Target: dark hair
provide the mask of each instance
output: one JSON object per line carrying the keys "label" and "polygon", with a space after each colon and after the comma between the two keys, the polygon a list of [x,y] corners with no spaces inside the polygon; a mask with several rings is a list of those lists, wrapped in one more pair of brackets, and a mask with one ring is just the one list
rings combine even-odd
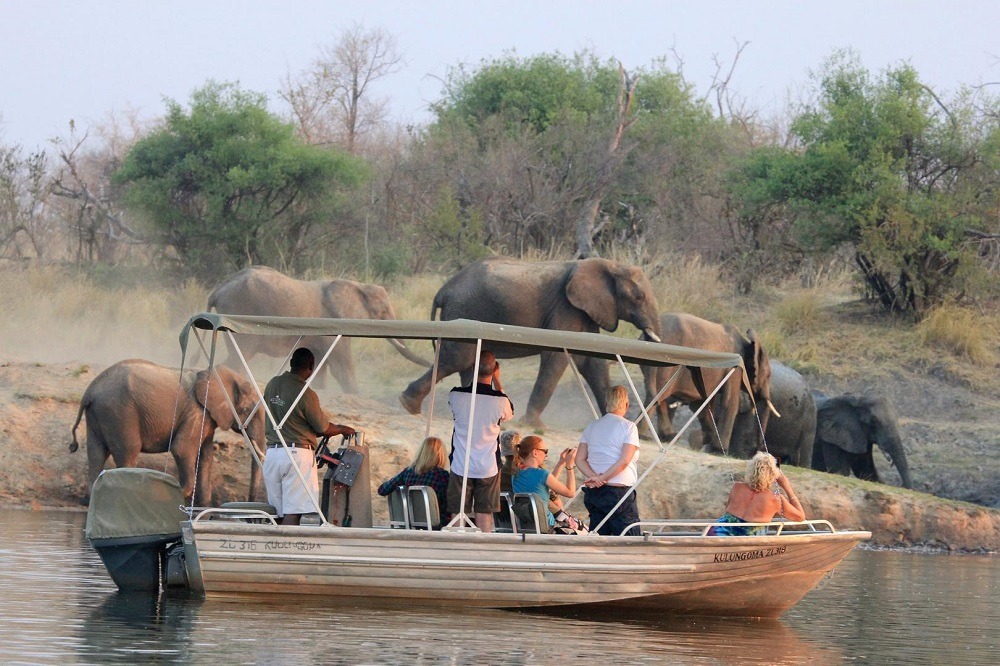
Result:
{"label": "dark hair", "polygon": [[314,367],[315,361],[314,355],[308,348],[300,347],[293,352],[290,361],[290,367],[292,371],[311,369]]}

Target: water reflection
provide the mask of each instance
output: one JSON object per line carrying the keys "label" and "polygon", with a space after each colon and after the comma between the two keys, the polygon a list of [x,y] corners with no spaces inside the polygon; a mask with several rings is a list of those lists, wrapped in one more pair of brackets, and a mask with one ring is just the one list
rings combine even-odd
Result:
{"label": "water reflection", "polygon": [[378,608],[297,597],[265,601],[218,601],[169,596],[119,594],[83,537],[83,513],[3,512],[0,519],[0,662],[67,663],[181,663],[198,662],[282,664],[292,662],[359,663],[541,664],[569,660],[604,661],[627,664],[662,662],[682,664],[832,664],[854,659],[882,663],[992,663],[998,644],[992,633],[1000,614],[988,593],[1000,584],[997,559],[862,552],[853,553],[828,582],[778,621],[678,617],[566,615],[494,611],[434,611],[401,604]]}

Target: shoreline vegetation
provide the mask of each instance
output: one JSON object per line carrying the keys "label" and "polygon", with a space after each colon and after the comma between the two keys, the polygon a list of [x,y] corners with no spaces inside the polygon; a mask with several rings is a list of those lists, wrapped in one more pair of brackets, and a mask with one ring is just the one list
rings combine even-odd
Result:
{"label": "shoreline vegetation", "polygon": [[[874,532],[868,547],[973,553],[1000,552],[1000,483],[1000,390],[995,384],[996,358],[985,364],[953,350],[913,324],[885,316],[868,303],[854,299],[848,278],[830,278],[811,291],[792,284],[749,298],[732,297],[716,266],[690,259],[660,270],[653,279],[662,311],[683,310],[759,331],[773,358],[796,367],[814,387],[827,393],[875,390],[895,402],[916,490],[900,489],[898,474],[878,455],[875,460],[885,485],[790,467],[790,475],[810,518],[827,518],[838,528],[863,528]],[[138,280],[131,271],[98,279],[70,268],[0,268],[0,305],[6,314],[0,327],[0,443],[0,505],[38,509],[79,507],[86,474],[86,452],[68,453],[69,431],[85,388],[104,367],[123,358],[140,357],[175,367],[179,362],[177,335],[187,317],[203,309],[209,289],[190,282],[171,288],[151,273]],[[395,398],[419,369],[376,341],[359,341],[354,350],[358,366],[366,368],[359,396],[342,395],[334,385],[319,388],[323,405],[338,420],[364,429],[372,451],[373,483],[407,463],[427,421],[404,413]],[[640,508],[644,516],[713,518],[720,512],[733,477],[744,463],[690,451],[679,442],[640,490]],[[571,378],[565,378],[544,417],[549,427],[543,434],[555,449],[575,445],[587,411]],[[217,436],[216,501],[245,499],[250,456],[241,442],[227,433]],[[446,276],[421,275],[387,285],[399,318],[426,319],[433,294]],[[504,365],[516,406],[525,402],[538,361],[526,359]],[[982,344],[998,349],[996,321],[977,313]],[[139,464],[172,472],[173,461],[165,454],[143,456]],[[277,360],[258,357],[253,364],[258,380],[265,381]],[[656,451],[655,443],[644,442],[641,464],[648,465]],[[447,428],[447,416],[438,404],[435,429]],[[372,501],[377,519],[386,511],[376,496]],[[638,336],[624,324],[614,335]]]}

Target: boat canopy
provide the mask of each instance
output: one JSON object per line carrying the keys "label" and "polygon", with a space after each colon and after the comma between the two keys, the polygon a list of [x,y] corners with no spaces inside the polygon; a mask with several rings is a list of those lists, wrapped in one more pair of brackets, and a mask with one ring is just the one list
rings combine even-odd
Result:
{"label": "boat canopy", "polygon": [[208,331],[229,331],[236,334],[282,336],[331,336],[342,335],[346,337],[445,340],[474,344],[478,340],[507,348],[518,348],[526,350],[563,352],[645,365],[714,368],[739,367],[746,376],[742,358],[737,354],[702,350],[635,339],[629,339],[596,333],[584,333],[532,328],[462,319],[442,321],[375,320],[281,317],[201,313],[190,318],[180,335],[181,348],[186,349],[191,328]]}

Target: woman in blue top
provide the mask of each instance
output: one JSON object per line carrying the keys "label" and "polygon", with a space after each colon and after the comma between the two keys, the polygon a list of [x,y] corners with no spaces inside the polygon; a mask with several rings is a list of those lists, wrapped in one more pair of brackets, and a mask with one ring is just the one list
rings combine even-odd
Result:
{"label": "woman in blue top", "polygon": [[[513,467],[512,490],[516,493],[534,493],[546,508],[546,514],[550,531],[555,525],[555,519],[548,507],[550,490],[558,495],[568,498],[575,497],[575,448],[564,449],[552,474],[543,467],[548,450],[540,437],[532,435],[523,438],[516,446],[516,455]],[[564,468],[566,472],[566,483],[560,482],[556,476]]]}

